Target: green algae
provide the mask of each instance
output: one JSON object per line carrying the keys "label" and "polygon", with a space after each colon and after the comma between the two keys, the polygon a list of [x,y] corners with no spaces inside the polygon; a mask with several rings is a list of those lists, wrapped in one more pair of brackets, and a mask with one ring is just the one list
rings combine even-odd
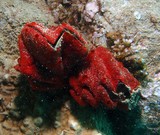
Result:
{"label": "green algae", "polygon": [[39,91],[34,91],[30,88],[26,77],[24,76],[20,76],[18,86],[19,93],[17,97],[15,98],[14,102],[17,108],[17,112],[21,113],[20,114],[20,119],[24,119],[26,117],[31,116],[34,118],[41,117],[45,126],[54,126],[56,119],[57,115],[59,114],[60,110],[68,98],[70,96],[64,91],[60,92],[56,94],[53,92],[49,92],[43,91],[45,92]]}
{"label": "green algae", "polygon": [[150,135],[150,131],[147,128],[141,117],[141,111],[139,107],[138,106],[134,109],[130,111],[112,110],[108,110],[102,106],[100,106],[97,108],[81,107],[77,106],[75,102],[73,100],[72,102],[72,113],[77,117],[80,122],[82,126],[88,129],[95,129],[99,131],[102,135],[140,135],[138,134],[145,135]]}
{"label": "green algae", "polygon": [[[82,107],[78,105],[74,102],[76,101],[71,100],[71,110],[72,114],[76,117],[82,126],[83,127],[89,129],[95,129],[99,131],[103,135],[137,135],[139,134],[144,135],[148,135],[149,132],[146,126],[143,122],[141,118],[141,112],[138,106],[134,109],[130,111],[112,110],[108,110],[103,106],[100,105],[98,108],[93,108],[88,106],[86,107]],[[20,112],[21,118],[22,119],[23,119],[28,116],[31,116],[35,118],[40,117],[42,118],[44,126],[49,127],[51,126],[54,127],[54,123],[58,114],[59,114],[61,108],[68,99],[72,99],[68,94],[64,92],[58,95],[55,95],[55,93],[42,92],[32,91],[30,88],[26,79],[26,77],[22,76],[20,77],[19,88],[19,95],[15,98],[15,103],[19,112]],[[127,102],[126,100],[127,104],[129,103],[130,108],[131,108],[136,105],[139,99],[139,97],[137,97],[137,93],[133,93],[132,97]]]}
{"label": "green algae", "polygon": [[[88,106],[86,107],[82,107],[78,105],[77,104],[74,100],[70,100],[71,102],[71,108],[70,110],[74,116],[78,119],[83,128],[90,129],[95,129],[101,133],[103,135],[140,135],[138,134],[145,135],[150,135],[152,134],[147,128],[141,117],[141,111],[139,107],[137,106],[136,108],[129,111],[113,110],[109,110],[105,108],[106,107],[100,105],[98,108],[93,108]],[[20,112],[21,118],[19,119],[23,119],[29,116],[31,116],[35,118],[40,117],[42,118],[43,123],[40,123],[44,126],[48,128],[50,127],[54,127],[55,122],[57,118],[56,118],[60,112],[62,107],[64,104],[68,99],[72,99],[68,94],[64,92],[58,95],[55,95],[55,93],[41,92],[37,92],[33,91],[30,89],[26,79],[23,75],[21,78],[20,76],[19,89],[19,95],[16,97],[15,102],[18,112]],[[133,97],[130,100],[132,107],[132,99],[136,104],[137,98],[133,93]]]}
{"label": "green algae", "polygon": [[128,106],[128,110],[131,110],[136,107],[140,99],[140,91],[138,90],[133,92],[132,91],[131,97],[127,99],[124,101],[121,102],[125,104]]}
{"label": "green algae", "polygon": [[105,134],[110,135],[114,135],[114,133],[112,131],[112,127],[111,123],[107,117],[107,115],[105,111],[105,110],[100,107],[99,108],[83,107],[77,106],[77,105],[73,100],[71,103],[71,110],[73,115],[76,116],[76,117],[79,121],[81,125],[87,129],[95,129],[97,130],[105,135]]}

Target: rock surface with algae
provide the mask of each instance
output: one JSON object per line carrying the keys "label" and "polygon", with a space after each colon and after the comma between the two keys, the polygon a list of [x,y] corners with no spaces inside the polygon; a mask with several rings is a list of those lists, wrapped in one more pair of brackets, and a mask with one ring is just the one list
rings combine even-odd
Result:
{"label": "rock surface with algae", "polygon": [[[160,135],[160,67],[160,35],[160,0],[143,0],[139,1],[133,0],[67,0],[7,0],[1,0],[0,3],[0,82],[0,135],[23,135],[31,135],[35,134],[52,135],[133,135]],[[144,84],[141,90],[142,99],[140,101],[138,106],[134,110],[127,112],[116,110],[111,111],[101,106],[97,109],[87,107],[87,108],[79,107],[71,98],[67,92],[61,93],[57,95],[50,93],[33,92],[29,87],[25,77],[19,75],[19,73],[14,70],[13,66],[16,65],[18,56],[17,39],[23,25],[27,22],[31,22],[34,21],[41,23],[47,26],[57,25],[63,22],[69,23],[81,32],[86,39],[92,44],[101,45],[106,46],[110,39],[110,33],[121,33],[121,36],[117,38],[113,41],[114,45],[111,49],[115,52],[115,56],[120,59],[124,56],[120,52],[130,53],[130,50],[123,50],[124,45],[130,45],[138,60],[137,63],[142,62],[144,58],[146,64],[145,73],[139,74],[137,75],[143,75],[147,72],[148,80]],[[117,52],[117,49],[124,51]],[[139,61],[139,56],[142,61]],[[127,57],[126,60],[131,59]]]}

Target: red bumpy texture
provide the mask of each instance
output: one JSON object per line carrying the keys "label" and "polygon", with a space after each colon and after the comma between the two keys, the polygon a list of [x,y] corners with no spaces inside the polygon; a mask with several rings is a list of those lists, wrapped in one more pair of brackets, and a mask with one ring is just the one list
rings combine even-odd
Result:
{"label": "red bumpy texture", "polygon": [[85,46],[87,43],[82,37],[74,28],[67,24],[63,23],[57,27],[47,28],[40,24],[34,22],[32,23],[27,23],[24,27],[18,39],[18,44],[20,52],[20,57],[18,60],[18,65],[14,68],[19,71],[23,74],[27,76],[31,86],[33,90],[58,90],[62,89],[66,86],[71,88],[70,91],[71,96],[81,105],[84,106],[88,104],[95,107],[100,103],[102,103],[109,108],[114,108],[120,106],[120,103],[127,99],[131,98],[132,93],[136,90],[139,85],[139,83],[122,64],[115,59],[111,53],[106,48],[102,47],[98,47],[89,52]]}
{"label": "red bumpy texture", "polygon": [[82,37],[74,28],[69,25],[64,23],[57,27],[47,28],[40,24],[33,22],[31,23],[27,23],[22,30],[21,34],[19,35],[18,42],[19,49],[20,53],[20,57],[18,60],[18,64],[19,65],[15,66],[15,69],[28,76],[30,84],[33,90],[45,90],[62,89],[68,84],[66,84],[68,76],[68,75],[74,68],[87,54],[87,49],[83,46],[87,43],[86,42]]}
{"label": "red bumpy texture", "polygon": [[[123,64],[117,61],[113,56],[110,51],[103,47],[97,47],[97,48],[91,51],[87,57],[86,60],[89,64],[76,76],[74,76],[70,78],[70,84],[72,88],[70,91],[70,93],[75,100],[81,105],[84,106],[88,104],[94,107],[98,105],[100,102],[102,103],[109,108],[114,108],[121,105],[119,103],[128,98],[129,98],[133,91],[136,90],[139,85],[139,83],[130,73],[123,65]],[[117,89],[118,85],[119,87],[121,85],[121,89]]]}

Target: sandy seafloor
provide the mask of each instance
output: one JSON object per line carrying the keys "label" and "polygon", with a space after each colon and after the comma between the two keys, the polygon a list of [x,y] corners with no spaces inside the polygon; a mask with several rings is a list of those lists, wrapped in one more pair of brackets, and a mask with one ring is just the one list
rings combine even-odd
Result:
{"label": "sandy seafloor", "polygon": [[[40,0],[0,0],[0,135],[81,135],[160,135],[160,0],[95,0],[75,0],[50,0],[46,1]],[[120,31],[126,35],[131,39],[136,39],[136,48],[140,55],[145,60],[147,67],[148,77],[150,81],[145,88],[141,88],[141,92],[145,99],[140,100],[138,109],[132,110],[131,112],[111,111],[103,110],[101,107],[95,110],[91,108],[81,108],[71,100],[71,97],[67,94],[55,96],[50,97],[47,93],[35,92],[29,90],[28,83],[23,76],[12,67],[17,64],[17,58],[19,57],[19,53],[17,45],[17,38],[24,24],[31,21],[35,21],[43,24],[47,26],[57,25],[63,22],[69,22],[71,25],[76,27],[86,38],[86,40],[92,42],[90,43],[105,45],[106,39],[106,33],[112,31]],[[93,13],[88,13],[86,4],[91,2],[94,9]]]}

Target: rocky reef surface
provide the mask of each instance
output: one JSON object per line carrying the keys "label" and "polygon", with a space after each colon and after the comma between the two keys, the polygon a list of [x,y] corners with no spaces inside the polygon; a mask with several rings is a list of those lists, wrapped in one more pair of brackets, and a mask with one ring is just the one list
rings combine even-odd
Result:
{"label": "rocky reef surface", "polygon": [[[123,135],[135,135],[139,134],[146,135],[160,135],[160,53],[159,55],[160,47],[160,1],[156,0],[143,0],[139,1],[133,0],[79,0],[75,1],[71,0],[47,0],[43,1],[39,0],[6,0],[4,1],[0,1],[0,82],[0,134],[7,135],[19,135],[23,134],[28,135],[38,134],[49,135]],[[146,64],[145,72],[148,72],[147,79],[141,88],[141,92],[142,98],[139,103],[138,107],[131,111],[127,112],[116,110],[111,111],[106,109],[101,106],[97,109],[87,107],[83,108],[78,106],[71,98],[66,91],[57,95],[51,93],[33,92],[29,87],[25,77],[20,74],[12,67],[17,64],[17,59],[19,54],[17,44],[17,38],[20,33],[22,26],[27,22],[31,22],[33,21],[41,23],[47,26],[57,25],[64,21],[76,27],[91,44],[101,45],[106,46],[109,40],[110,39],[114,40],[114,47],[110,48],[113,50],[115,57],[121,59],[123,52],[118,53],[124,45],[130,44],[137,57],[144,60]],[[112,37],[112,32],[121,33],[121,35]],[[131,51],[125,49],[125,53]]]}

